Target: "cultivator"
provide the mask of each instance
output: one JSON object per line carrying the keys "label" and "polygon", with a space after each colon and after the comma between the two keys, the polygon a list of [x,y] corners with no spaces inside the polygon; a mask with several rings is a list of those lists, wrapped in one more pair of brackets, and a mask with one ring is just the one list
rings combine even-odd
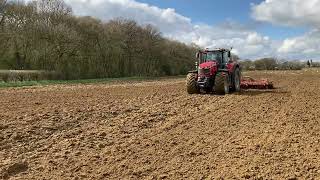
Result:
{"label": "cultivator", "polygon": [[241,82],[241,89],[274,89],[273,83],[266,79],[258,80],[256,80],[250,77],[246,76],[244,77],[242,77]]}

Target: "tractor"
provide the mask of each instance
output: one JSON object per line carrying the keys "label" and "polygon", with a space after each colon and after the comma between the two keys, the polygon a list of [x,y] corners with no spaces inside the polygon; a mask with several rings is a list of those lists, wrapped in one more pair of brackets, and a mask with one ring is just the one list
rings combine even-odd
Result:
{"label": "tractor", "polygon": [[191,71],[190,70],[187,76],[187,92],[190,94],[195,94],[203,92],[208,93],[214,92],[221,95],[228,94],[231,92],[239,92],[243,89],[274,89],[273,83],[267,79],[256,80],[248,76],[242,77],[240,69],[240,64],[232,58],[231,50],[227,49],[217,49],[211,50],[207,49],[204,51],[199,51],[196,55],[197,60],[196,65],[197,70]]}
{"label": "tractor", "polygon": [[196,65],[196,70],[188,72],[187,79],[187,92],[190,94],[196,94],[201,92],[210,93],[214,92],[221,95],[228,94],[231,92],[239,92],[241,89],[241,77],[240,66],[238,62],[233,60],[231,50],[227,49],[217,49],[211,50],[207,49],[203,51],[199,51],[196,55],[197,60]]}

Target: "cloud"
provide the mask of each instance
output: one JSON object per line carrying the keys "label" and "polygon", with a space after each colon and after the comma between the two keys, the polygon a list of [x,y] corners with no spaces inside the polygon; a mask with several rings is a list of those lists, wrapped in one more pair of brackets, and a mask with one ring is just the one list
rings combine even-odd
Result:
{"label": "cloud", "polygon": [[161,31],[168,33],[176,33],[178,29],[184,29],[182,30],[188,32],[192,31],[191,19],[183,16],[175,12],[175,10],[171,8],[163,9],[143,3],[138,2],[134,0],[64,0],[71,5],[73,9],[75,14],[82,16],[92,16],[97,17],[105,21],[120,17],[124,18],[133,19],[141,24],[151,24],[161,29]]}
{"label": "cloud", "polygon": [[279,46],[277,53],[281,56],[289,58],[316,58],[320,57],[320,47],[318,42],[320,41],[320,0],[309,0],[305,1],[299,0],[266,0],[258,4],[252,4],[251,7],[252,12],[252,16],[255,20],[265,22],[271,23],[277,25],[295,27],[302,27],[312,29],[308,32],[299,36],[285,39]]}
{"label": "cloud", "polygon": [[240,24],[228,21],[221,25],[213,26],[203,24],[201,25],[195,25],[193,32],[189,35],[183,35],[185,36],[192,37],[192,42],[197,44],[203,47],[216,48],[220,47],[227,48],[234,47],[234,52],[244,58],[256,58],[266,56],[273,56],[277,49],[272,45],[276,43],[268,37],[260,34],[250,29],[244,29],[239,28]]}
{"label": "cloud", "polygon": [[302,26],[315,27],[320,28],[320,0],[305,0],[307,1],[299,0],[266,0],[258,4],[252,4],[252,16],[255,20],[272,23],[272,24],[288,26]]}
{"label": "cloud", "polygon": [[320,43],[319,45],[320,37],[320,30],[316,29],[315,29],[301,36],[287,39],[285,40],[284,41],[278,50],[279,53],[286,54],[289,56],[294,56],[292,57],[300,56],[304,56],[310,58],[316,58],[320,56]]}
{"label": "cloud", "polygon": [[180,14],[171,8],[164,9],[134,0],[64,0],[72,7],[75,14],[81,16],[91,16],[99,18],[106,21],[119,17],[132,19],[143,25],[146,24],[151,24],[158,28],[166,37],[187,43],[195,43],[202,47],[234,47],[234,52],[244,58],[253,58],[273,55],[276,49],[271,45],[275,43],[268,37],[266,37],[243,25],[229,20],[219,25],[213,26],[206,24],[194,24],[191,19]]}

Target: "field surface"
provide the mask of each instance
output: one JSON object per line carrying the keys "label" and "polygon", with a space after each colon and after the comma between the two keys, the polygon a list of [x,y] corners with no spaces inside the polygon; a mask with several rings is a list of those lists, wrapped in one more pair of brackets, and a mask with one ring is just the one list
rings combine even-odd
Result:
{"label": "field surface", "polygon": [[175,79],[146,82],[79,85],[57,85],[0,89],[0,179],[183,179],[320,179],[320,73],[315,70],[302,70],[304,71],[252,72],[245,74],[257,78],[268,78],[273,81],[277,89],[269,91],[257,91],[251,90],[225,96],[205,95],[188,95],[185,90],[184,79]]}

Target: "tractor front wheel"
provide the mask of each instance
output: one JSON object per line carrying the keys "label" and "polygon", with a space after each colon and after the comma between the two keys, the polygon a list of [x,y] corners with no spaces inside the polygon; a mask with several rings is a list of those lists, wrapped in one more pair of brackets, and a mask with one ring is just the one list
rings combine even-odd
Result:
{"label": "tractor front wheel", "polygon": [[228,94],[230,93],[230,89],[229,80],[228,81],[229,76],[226,72],[225,74],[223,73],[218,73],[215,78],[215,91],[216,93],[221,95]]}
{"label": "tractor front wheel", "polygon": [[194,94],[199,93],[199,89],[197,85],[197,74],[195,73],[189,73],[187,76],[186,87],[187,85],[187,92],[190,94]]}

